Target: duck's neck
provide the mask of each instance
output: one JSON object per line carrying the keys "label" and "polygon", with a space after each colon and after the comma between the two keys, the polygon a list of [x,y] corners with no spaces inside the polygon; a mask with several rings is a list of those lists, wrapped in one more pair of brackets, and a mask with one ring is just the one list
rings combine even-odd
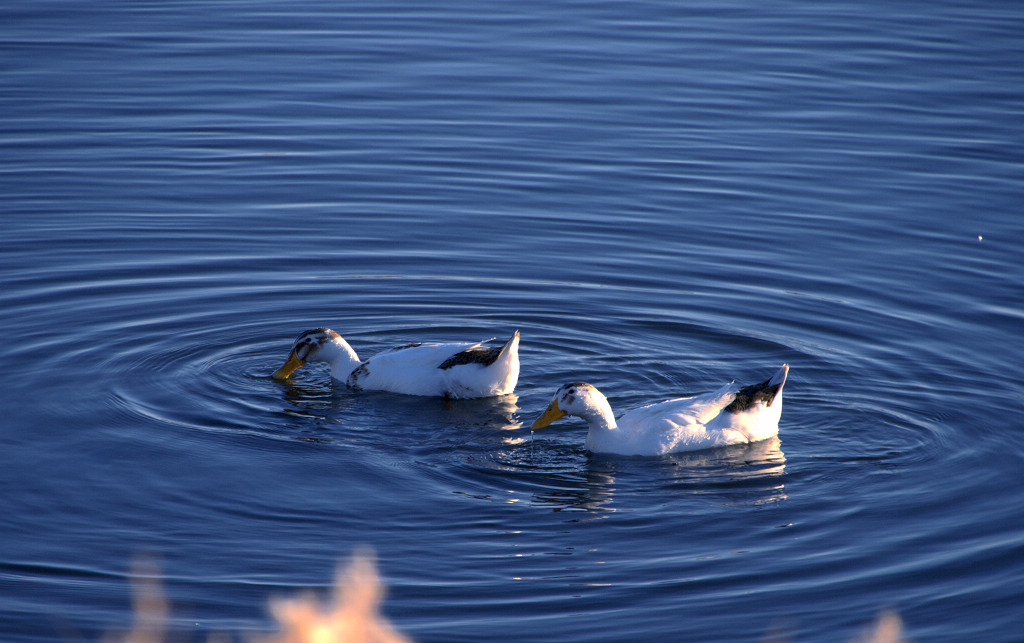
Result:
{"label": "duck's neck", "polygon": [[333,378],[344,382],[356,367],[360,365],[361,361],[355,351],[342,337],[338,336],[324,346],[320,352],[321,360],[326,362],[330,365]]}
{"label": "duck's neck", "polygon": [[604,396],[596,397],[588,405],[587,412],[580,415],[588,424],[591,435],[617,430],[617,423],[610,405]]}
{"label": "duck's neck", "polygon": [[589,395],[584,399],[585,409],[575,414],[587,421],[587,447],[588,451],[596,452],[607,451],[601,446],[609,440],[614,441],[618,436],[618,425],[615,421],[615,416],[611,411],[611,405],[606,397],[594,388],[593,394]]}
{"label": "duck's neck", "polygon": [[604,445],[616,443],[621,438],[620,433],[617,429],[617,424],[610,407],[606,404],[600,411],[589,415],[585,419],[589,427],[585,445],[587,450],[593,452],[601,452],[611,450]]}

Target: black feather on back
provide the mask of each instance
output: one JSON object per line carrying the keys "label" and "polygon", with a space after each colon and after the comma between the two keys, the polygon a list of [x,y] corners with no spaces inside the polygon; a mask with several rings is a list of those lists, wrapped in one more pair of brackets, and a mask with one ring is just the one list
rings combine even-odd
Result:
{"label": "black feather on back", "polygon": [[763,403],[767,406],[771,406],[783,384],[769,385],[771,378],[767,380],[757,384],[742,387],[736,392],[736,397],[724,410],[731,413],[742,413],[750,410],[759,403]]}
{"label": "black feather on back", "polygon": [[460,352],[445,360],[438,368],[444,370],[448,369],[454,366],[477,363],[483,366],[489,366],[495,362],[501,354],[503,347],[498,347],[494,348],[471,348]]}

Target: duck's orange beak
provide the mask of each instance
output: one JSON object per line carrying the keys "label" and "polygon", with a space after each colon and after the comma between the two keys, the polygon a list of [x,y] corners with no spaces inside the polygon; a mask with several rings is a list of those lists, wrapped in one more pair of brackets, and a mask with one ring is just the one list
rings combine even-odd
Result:
{"label": "duck's orange beak", "polygon": [[540,428],[544,428],[556,420],[566,416],[565,412],[558,408],[557,400],[553,400],[542,414],[531,426],[531,430],[535,430]]}
{"label": "duck's orange beak", "polygon": [[273,373],[272,377],[275,379],[286,379],[296,370],[305,364],[304,360],[298,358],[294,351],[292,351],[283,366]]}

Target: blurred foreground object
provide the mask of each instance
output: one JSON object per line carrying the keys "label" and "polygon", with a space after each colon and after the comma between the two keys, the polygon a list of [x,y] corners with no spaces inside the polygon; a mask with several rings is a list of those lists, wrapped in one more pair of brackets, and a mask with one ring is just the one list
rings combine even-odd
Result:
{"label": "blurred foreground object", "polygon": [[266,643],[412,643],[409,639],[393,628],[380,613],[379,608],[384,591],[377,572],[374,556],[366,550],[354,556],[346,570],[339,567],[336,577],[332,602],[324,604],[312,591],[296,599],[276,599],[270,602],[271,612],[282,628],[280,634],[262,640]]}
{"label": "blurred foreground object", "polygon": [[134,619],[131,630],[123,635],[106,636],[103,640],[124,643],[161,643],[165,637],[166,624],[169,616],[170,606],[164,595],[160,574],[160,566],[155,558],[144,556],[137,556],[133,561],[131,569],[131,579]]}
{"label": "blurred foreground object", "polygon": [[902,637],[902,621],[899,615],[894,611],[888,610],[880,613],[873,626],[869,628],[859,637],[854,639],[852,643],[903,643],[907,640]]}
{"label": "blurred foreground object", "polygon": [[[270,602],[270,611],[280,627],[280,633],[249,638],[256,643],[414,643],[394,628],[379,611],[385,590],[379,578],[373,551],[368,549],[356,552],[347,567],[339,566],[335,579],[333,595],[329,601],[323,601],[312,591],[292,599],[275,599]],[[134,620],[131,632],[106,636],[104,640],[113,643],[161,643],[168,639],[167,624],[171,608],[163,591],[158,563],[153,558],[139,557],[132,564],[132,577]],[[874,623],[849,643],[904,643],[902,620],[896,611],[888,610],[880,613]],[[764,641],[790,641],[790,637],[778,632],[768,634]],[[234,640],[233,638],[210,635],[209,642]],[[170,640],[176,640],[171,632]]]}

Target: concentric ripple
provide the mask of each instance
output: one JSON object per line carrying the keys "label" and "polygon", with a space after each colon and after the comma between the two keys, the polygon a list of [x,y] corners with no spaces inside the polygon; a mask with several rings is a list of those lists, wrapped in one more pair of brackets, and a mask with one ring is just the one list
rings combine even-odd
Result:
{"label": "concentric ripple", "polygon": [[[564,473],[578,471],[589,461],[582,447],[581,426],[571,425],[533,435],[525,429],[556,387],[573,379],[587,379],[607,393],[617,413],[658,400],[706,391],[737,377],[755,381],[785,361],[793,366],[780,435],[783,446],[793,441],[812,446],[818,458],[857,459],[908,464],[930,456],[946,439],[934,419],[901,412],[898,405],[882,403],[895,383],[876,378],[856,378],[863,366],[839,344],[831,348],[775,333],[751,333],[708,322],[709,312],[693,309],[688,317],[673,309],[646,308],[643,315],[603,319],[590,312],[623,295],[614,288],[570,284],[585,295],[565,305],[559,316],[521,311],[515,319],[490,319],[504,297],[545,301],[551,284],[517,284],[501,281],[366,276],[293,286],[283,305],[272,306],[279,289],[254,290],[245,296],[269,301],[270,307],[244,315],[198,313],[195,319],[179,316],[174,323],[188,332],[162,333],[159,311],[139,319],[129,297],[122,297],[124,325],[97,330],[85,326],[70,343],[81,348],[74,361],[98,365],[103,371],[117,373],[106,392],[112,406],[138,419],[190,430],[245,433],[284,439],[306,439],[304,425],[317,424],[321,440],[349,440],[361,432],[369,442],[402,447],[403,441],[369,437],[391,429],[388,413],[405,413],[405,422],[437,422],[437,428],[426,428],[442,447],[421,441],[406,454],[410,459],[475,467],[490,471]],[[522,355],[524,365],[517,396],[495,403],[477,400],[449,403],[375,393],[358,395],[331,381],[325,369],[311,364],[284,383],[268,378],[284,357],[294,333],[320,324],[337,328],[364,356],[408,340],[476,340],[519,329],[523,336]],[[319,301],[345,300],[345,311],[293,313],[287,298],[316,290]],[[428,305],[431,291],[478,303],[479,314],[439,310]],[[182,290],[168,308],[204,311],[211,295],[204,289]],[[419,292],[421,304],[387,296],[401,292]],[[821,300],[793,297],[797,303],[829,305]],[[334,425],[348,427],[335,435]]]}

